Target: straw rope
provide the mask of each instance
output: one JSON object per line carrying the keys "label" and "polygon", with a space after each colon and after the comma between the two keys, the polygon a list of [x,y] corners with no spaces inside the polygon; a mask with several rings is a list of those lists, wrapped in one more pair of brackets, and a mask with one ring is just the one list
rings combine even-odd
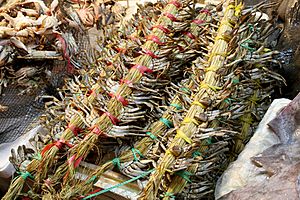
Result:
{"label": "straw rope", "polygon": [[[181,137],[175,137],[168,149],[165,155],[157,167],[155,172],[151,175],[149,181],[143,191],[139,199],[144,199],[151,200],[156,198],[159,187],[162,179],[166,171],[171,165],[175,161],[176,157],[173,155],[172,150],[174,146],[183,146],[187,141]],[[238,15],[236,6],[234,6],[234,2],[227,0],[228,6],[226,10],[223,18],[221,22],[214,46],[209,59],[210,66],[214,66],[219,69],[224,66],[225,57],[222,55],[226,55],[228,44],[228,42],[221,37],[228,31],[232,31],[232,26],[229,26],[228,23],[233,16]],[[180,126],[179,130],[184,133],[187,138],[192,138],[193,133],[197,131],[197,125],[191,122],[192,123],[185,123]],[[218,87],[218,80],[216,79],[217,75],[215,71],[207,71],[203,82],[205,85],[209,85],[213,87]],[[213,90],[209,87],[201,87],[199,92],[195,96],[195,101],[199,101],[205,97],[212,98]],[[200,106],[192,105],[187,114],[186,118],[193,118],[199,113],[201,113],[205,110]]]}
{"label": "straw rope", "polygon": [[[107,131],[110,129],[113,124],[112,120],[108,114],[117,117],[119,116],[123,106],[121,102],[114,98],[112,98],[107,105],[107,111],[95,120],[94,127],[97,127],[97,129],[101,130],[101,134],[96,134],[92,131],[86,135],[86,137],[75,147],[71,149],[71,153],[70,157],[74,157],[73,161],[83,160],[88,154],[98,140],[100,136],[105,136]],[[158,44],[151,40],[148,40],[142,47],[146,53],[136,58],[134,63],[140,66],[144,66],[150,69],[152,59],[156,57],[152,55],[158,48]],[[67,162],[60,166],[53,177],[58,180],[64,176],[65,183],[66,182],[70,181],[72,176],[75,174],[75,170],[74,163]],[[132,83],[137,83],[141,80],[143,73],[136,67],[132,67],[129,72],[123,79]],[[123,83],[118,89],[115,95],[119,95],[126,99],[132,92],[132,90],[127,84]],[[160,25],[167,26],[172,25],[173,22],[169,15],[163,15],[158,19],[157,24]],[[164,13],[168,13],[174,16],[178,13],[178,9],[175,5],[170,3],[164,8]],[[165,34],[163,31],[157,28],[154,28],[151,35],[153,35],[159,38],[163,38]]]}
{"label": "straw rope", "polygon": [[[162,120],[159,120],[153,124],[150,129],[147,133],[150,137],[146,137],[136,143],[135,148],[138,149],[141,153],[141,154],[145,155],[149,149],[164,132],[168,127]],[[172,119],[172,112],[175,112],[182,109],[182,102],[179,95],[176,95],[170,105],[168,109],[164,113],[161,119],[166,119],[164,120],[171,121]],[[113,160],[106,163],[99,168],[95,170],[95,172],[90,176],[93,177],[100,177],[103,173],[109,169],[112,169],[115,165],[113,161]],[[192,24],[191,27],[191,32],[194,36],[199,37],[200,35],[200,31],[209,27],[208,23],[204,26],[200,26],[196,24]],[[123,153],[122,153],[118,160],[120,161],[118,162],[127,162],[132,160],[133,159],[133,155],[131,151],[127,151]],[[210,16],[209,14],[201,12],[196,18],[198,20],[207,21]],[[188,85],[187,86],[188,89],[191,89],[194,85],[193,81],[191,80],[190,80]],[[194,41],[187,36],[185,36],[188,41],[189,39],[189,43]],[[82,188],[84,189],[87,185],[83,184]],[[204,36],[203,34],[202,37]],[[86,192],[88,191],[83,191]]]}
{"label": "straw rope", "polygon": [[[56,146],[52,146],[49,150],[44,153],[41,160],[39,159],[34,159],[28,164],[27,168],[27,172],[34,174],[36,174],[35,179],[36,183],[38,183],[43,179],[45,178],[47,174],[47,170],[53,165],[54,159],[54,158],[59,151],[59,148]],[[66,129],[60,138],[62,140],[68,141],[74,137],[74,131],[71,127],[71,125],[75,128],[83,128],[84,123],[79,115],[74,115],[70,120],[69,124],[69,128]],[[25,185],[25,180],[20,177],[19,177],[13,181],[10,186],[8,190],[8,191],[3,198],[4,200],[9,199],[15,199],[22,190],[24,183]],[[88,103],[93,103],[96,98],[96,94],[98,94],[101,88],[98,84],[97,84],[93,86],[92,90],[94,91],[92,94],[85,98],[84,102],[85,101]],[[37,187],[40,184],[36,184]]]}
{"label": "straw rope", "polygon": [[[178,110],[178,106],[182,105],[182,101],[180,99],[179,95],[176,95],[170,105],[168,110],[163,114],[162,118],[166,119],[170,121],[172,120],[172,112],[176,112]],[[150,128],[149,136],[150,135],[155,136],[156,138],[162,135],[167,128],[165,124],[161,121],[156,121]],[[155,141],[150,136],[145,138],[144,138],[135,145],[137,149],[139,149],[142,154],[145,154],[149,149],[149,148]],[[110,163],[104,164],[103,169],[100,168],[95,174],[96,176],[100,176],[107,170],[113,167],[112,162],[108,162]],[[191,33],[196,36],[198,36],[197,34],[199,33],[202,28],[207,28],[207,26],[203,27],[199,27],[199,26],[195,24],[191,24]],[[133,159],[132,155],[129,151],[124,153],[124,154],[120,156],[120,161],[125,162],[129,161]],[[202,14],[198,15],[196,19],[206,20],[210,16],[206,13],[200,13]],[[193,81],[190,81],[190,82],[187,87],[190,89],[194,86]],[[188,39],[189,39],[191,43],[192,41],[188,36],[184,36]]]}

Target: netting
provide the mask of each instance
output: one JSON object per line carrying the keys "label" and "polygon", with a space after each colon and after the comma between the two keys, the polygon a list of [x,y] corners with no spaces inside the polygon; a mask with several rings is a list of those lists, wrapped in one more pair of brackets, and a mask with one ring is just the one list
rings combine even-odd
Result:
{"label": "netting", "polygon": [[0,112],[0,143],[5,143],[12,142],[22,135],[30,126],[30,125],[42,112],[41,105],[35,101],[35,95],[19,95],[19,91],[17,88],[10,86],[12,87],[5,88],[1,97],[0,95],[0,105],[8,107],[2,112]]}

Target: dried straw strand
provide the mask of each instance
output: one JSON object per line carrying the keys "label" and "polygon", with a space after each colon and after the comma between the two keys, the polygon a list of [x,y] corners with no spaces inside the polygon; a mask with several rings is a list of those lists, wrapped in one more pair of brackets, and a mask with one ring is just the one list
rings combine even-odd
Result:
{"label": "dried straw strand", "polygon": [[[166,171],[175,160],[176,158],[172,152],[173,147],[178,146],[183,146],[192,136],[197,130],[197,125],[191,122],[181,125],[174,139],[169,147],[160,163],[157,167],[155,172],[151,175],[149,181],[143,191],[139,199],[144,199],[151,200],[156,198],[159,187],[162,179]],[[239,14],[239,13],[236,9],[235,3],[229,0],[227,0],[228,6],[226,10],[223,18],[221,22],[214,46],[209,58],[210,67],[212,66],[216,69],[223,67],[226,56],[227,48],[229,43],[222,37],[225,33],[232,30],[232,26],[230,26],[230,21],[232,17]],[[195,101],[200,101],[204,98],[211,98],[214,91],[212,91],[218,87],[217,73],[214,71],[207,71],[203,82],[198,93],[195,97]],[[204,112],[204,107],[197,105],[192,105],[187,114],[186,118],[194,119],[197,114]]]}
{"label": "dried straw strand", "polygon": [[[71,149],[71,157],[75,156],[74,161],[83,160],[87,155],[93,147],[98,140],[100,136],[105,134],[113,124],[111,120],[107,114],[102,114],[99,118],[95,120],[95,124],[94,126],[101,130],[102,134],[95,134],[93,131],[87,134],[85,138],[75,147]],[[59,168],[54,175],[55,179],[59,179],[65,175],[64,179],[66,182],[70,181],[71,177],[75,174],[74,165],[66,163]],[[108,102],[107,107],[107,112],[114,116],[118,117],[124,106],[117,100],[113,98]],[[131,68],[128,74],[126,75],[124,80],[134,83],[138,83],[142,78],[142,74],[139,70],[135,68]],[[149,55],[141,55],[134,60],[136,64],[150,68],[151,62],[153,58]],[[116,93],[116,94],[126,98],[132,93],[132,89],[126,84],[121,84]],[[142,48],[153,52],[158,49],[158,44],[152,41],[147,41]],[[174,5],[170,3],[164,8],[164,13],[169,13],[175,16],[178,12],[178,8]],[[164,26],[172,25],[173,21],[166,16],[162,15],[156,23]],[[165,34],[162,30],[155,28],[151,33],[159,38],[163,38]]]}
{"label": "dried straw strand", "polygon": [[[145,154],[149,149],[149,148],[155,141],[149,137],[146,137],[137,143],[136,148],[143,154]],[[151,127],[149,131],[155,136],[161,136],[163,133],[167,128],[164,123],[158,120],[158,121],[154,123]],[[96,171],[94,175],[98,176],[98,177],[102,175],[105,171],[113,167],[113,164],[114,163],[111,162],[104,164],[103,167]],[[163,114],[162,118],[164,118],[168,120],[172,120],[172,116],[171,113],[177,110],[174,106],[169,106],[169,109]],[[124,152],[124,154],[120,156],[120,161],[122,162],[126,162],[132,160],[133,158],[131,151],[127,151],[129,152]],[[196,36],[200,35],[196,35],[201,31],[202,28],[206,28],[206,26],[204,27],[200,27],[196,24],[192,24],[191,27],[191,33]],[[170,105],[182,105],[179,95],[176,95]],[[198,15],[196,19],[206,20],[208,16],[206,13],[202,13]],[[194,81],[188,81],[191,82],[187,85],[191,86],[187,89],[191,89],[193,84],[191,83]],[[191,42],[193,41],[187,36],[184,36]]]}

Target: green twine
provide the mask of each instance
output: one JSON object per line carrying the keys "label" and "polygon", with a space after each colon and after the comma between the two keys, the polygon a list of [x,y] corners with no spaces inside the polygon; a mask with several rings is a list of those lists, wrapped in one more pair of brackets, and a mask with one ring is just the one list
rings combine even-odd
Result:
{"label": "green twine", "polygon": [[147,135],[153,140],[157,140],[158,139],[155,135],[150,132],[146,132]]}
{"label": "green twine", "polygon": [[229,98],[224,99],[224,102],[230,105],[232,102],[232,101],[236,101],[234,99],[227,97]]}
{"label": "green twine", "polygon": [[232,83],[235,84],[239,83],[239,79],[237,78],[233,79],[232,78]]}
{"label": "green twine", "polygon": [[192,153],[192,157],[194,158],[200,156],[202,156],[201,152],[197,151],[196,151]]}
{"label": "green twine", "polygon": [[168,197],[175,198],[175,197],[174,193],[168,192],[167,191],[164,195],[164,197]]}
{"label": "green twine", "polygon": [[176,173],[174,174],[179,176],[188,182],[191,183],[190,176],[194,175],[193,174],[189,172],[184,170],[179,170],[181,171],[174,172]]}
{"label": "green twine", "polygon": [[133,147],[131,150],[133,154],[135,162],[136,161],[140,160],[139,159],[136,154],[139,154],[140,157],[144,157],[141,152],[137,149]]}
{"label": "green twine", "polygon": [[156,169],[152,169],[138,176],[121,183],[108,188],[100,191],[96,193],[89,195],[83,198],[82,200],[86,200],[100,195],[107,192],[111,191],[111,190],[122,186],[135,181],[146,176],[154,171]]}
{"label": "green twine", "polygon": [[112,162],[115,167],[116,165],[119,170],[121,168],[120,159],[117,157],[113,159]]}
{"label": "green twine", "polygon": [[211,139],[210,137],[206,139],[207,144],[210,145],[212,144],[212,137]]}
{"label": "green twine", "polygon": [[182,106],[178,104],[170,104],[170,106],[172,106],[176,108],[177,110],[181,110],[182,108]]}
{"label": "green twine", "polygon": [[226,98],[225,100],[224,98],[224,102],[228,104],[231,104],[231,102],[230,98]]}
{"label": "green twine", "polygon": [[94,175],[94,176],[91,177],[87,182],[87,184],[94,183],[97,178],[98,177]]}
{"label": "green twine", "polygon": [[169,120],[165,118],[160,118],[160,121],[165,124],[168,128],[173,128],[174,127],[173,123]]}
{"label": "green twine", "polygon": [[254,32],[254,28],[253,24],[249,23],[248,26],[250,31],[253,32]]}
{"label": "green twine", "polygon": [[17,172],[17,174],[25,180],[29,177],[29,178],[34,179],[34,177],[27,171],[25,172]]}
{"label": "green twine", "polygon": [[179,89],[187,93],[188,94],[190,94],[191,93],[189,89],[185,87],[182,87]]}
{"label": "green twine", "polygon": [[256,49],[249,46],[249,44],[254,43],[250,40],[247,40],[243,42],[240,46],[250,51],[251,52],[257,51],[256,50]]}
{"label": "green twine", "polygon": [[40,153],[38,153],[32,157],[35,159],[41,161],[42,159],[42,157]]}

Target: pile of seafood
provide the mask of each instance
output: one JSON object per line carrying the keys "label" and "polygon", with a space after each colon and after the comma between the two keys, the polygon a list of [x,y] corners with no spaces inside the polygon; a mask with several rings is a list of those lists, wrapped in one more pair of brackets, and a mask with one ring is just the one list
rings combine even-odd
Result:
{"label": "pile of seafood", "polygon": [[[250,8],[244,8],[242,1],[229,0],[217,5],[198,5],[191,1],[170,0],[138,5],[137,13],[128,21],[113,20],[107,15],[101,19],[105,21],[100,25],[94,21],[99,19],[93,3],[78,10],[76,15],[80,21],[80,27],[69,9],[74,9],[77,5],[66,7],[62,2],[53,0],[45,12],[50,14],[45,16],[46,21],[67,13],[70,18],[61,18],[50,25],[37,25],[31,36],[25,37],[23,42],[19,37],[13,37],[10,48],[15,48],[13,41],[22,42],[24,48],[16,48],[23,51],[30,37],[45,39],[49,31],[61,37],[56,28],[64,30],[59,24],[64,22],[78,30],[91,33],[87,36],[91,44],[78,58],[74,52],[70,54],[73,49],[68,40],[58,40],[63,51],[61,55],[66,61],[66,66],[75,66],[73,75],[65,79],[65,84],[57,90],[58,95],[45,103],[46,110],[39,123],[47,130],[47,134],[38,134],[30,141],[35,148],[20,147],[18,152],[12,152],[11,161],[14,165],[17,173],[3,199],[15,199],[19,197],[25,197],[33,199],[90,199],[110,190],[95,190],[94,185],[107,170],[112,170],[128,177],[127,183],[144,179],[147,184],[139,184],[141,190],[138,199],[176,198],[189,199],[213,198],[215,184],[230,162],[234,160],[243,149],[272,101],[272,95],[276,94],[285,83],[284,79],[276,72],[280,69],[280,63],[275,59],[278,52],[273,50],[269,37],[277,29],[272,20],[263,18],[263,10],[274,5],[262,3]],[[75,173],[87,162],[98,166],[88,173],[84,180],[79,180]],[[74,45],[82,42],[80,37],[75,37]],[[27,5],[32,4],[37,5],[38,0],[29,0]],[[32,30],[32,25],[27,25],[21,30]],[[48,40],[50,47],[55,40]],[[22,56],[29,56],[29,50]]]}
{"label": "pile of seafood", "polygon": [[[29,94],[36,93],[40,85],[51,84],[55,86],[61,85],[54,82],[58,79],[62,79],[62,75],[58,76],[59,72],[67,75],[76,73],[75,69],[83,68],[86,55],[85,49],[91,46],[88,38],[89,30],[95,26],[105,26],[112,23],[112,19],[117,23],[126,12],[120,6],[116,6],[110,2],[104,3],[90,2],[80,1],[76,4],[57,0],[50,2],[39,0],[10,0],[1,2],[0,15],[0,70],[1,74],[0,79],[0,92],[10,84],[15,85],[21,89],[19,94]],[[46,77],[47,79],[42,79],[39,77]],[[116,10],[119,14],[114,14]],[[97,27],[93,28],[98,31]]]}

